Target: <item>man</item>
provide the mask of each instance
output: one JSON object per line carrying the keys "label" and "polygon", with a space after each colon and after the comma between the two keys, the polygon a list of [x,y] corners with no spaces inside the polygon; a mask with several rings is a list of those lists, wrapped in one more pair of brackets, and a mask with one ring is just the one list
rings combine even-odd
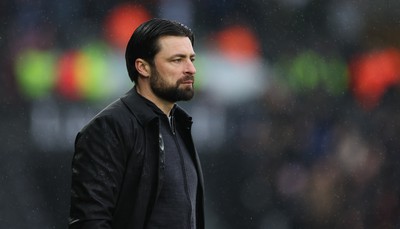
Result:
{"label": "man", "polygon": [[204,228],[203,181],[199,159],[196,153],[191,134],[192,118],[175,103],[182,100],[190,100],[194,94],[193,82],[196,71],[194,66],[195,54],[193,47],[194,37],[190,29],[179,23],[162,19],[152,19],[137,28],[128,43],[126,51],[126,62],[129,75],[135,86],[125,95],[105,108],[78,133],[75,144],[75,152],[72,164],[72,186],[71,191],[70,228],[100,229],[107,228],[135,229],[140,228],[152,229],[157,228],[186,229],[193,228],[200,229]]}

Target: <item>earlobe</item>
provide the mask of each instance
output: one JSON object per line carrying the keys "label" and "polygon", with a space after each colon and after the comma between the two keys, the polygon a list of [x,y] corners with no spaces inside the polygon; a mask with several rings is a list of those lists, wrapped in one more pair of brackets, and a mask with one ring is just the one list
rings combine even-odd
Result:
{"label": "earlobe", "polygon": [[140,75],[144,77],[149,77],[151,72],[150,71],[150,67],[148,63],[144,60],[140,58],[139,58],[135,60],[135,67]]}

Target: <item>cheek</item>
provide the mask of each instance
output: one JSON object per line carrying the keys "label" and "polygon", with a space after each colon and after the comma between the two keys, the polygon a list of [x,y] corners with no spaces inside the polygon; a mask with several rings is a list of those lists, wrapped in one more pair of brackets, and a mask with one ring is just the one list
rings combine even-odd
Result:
{"label": "cheek", "polygon": [[180,66],[176,66],[165,64],[166,65],[162,65],[161,64],[157,66],[157,71],[159,75],[159,77],[163,79],[163,81],[169,84],[176,84],[179,79],[182,78],[182,73],[181,75],[182,70],[181,70]]}
{"label": "cheek", "polygon": [[165,70],[162,74],[164,77],[164,79],[168,82],[174,83],[175,82],[181,78],[178,70],[176,69],[169,69]]}

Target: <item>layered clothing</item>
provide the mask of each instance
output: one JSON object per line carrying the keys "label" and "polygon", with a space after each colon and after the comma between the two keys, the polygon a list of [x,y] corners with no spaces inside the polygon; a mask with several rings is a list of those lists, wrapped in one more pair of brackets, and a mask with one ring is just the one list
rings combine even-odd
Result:
{"label": "layered clothing", "polygon": [[[145,229],[148,223],[157,200],[165,182],[165,149],[163,137],[160,130],[161,121],[159,115],[148,105],[149,101],[137,93],[135,87],[125,95],[108,106],[97,115],[78,133],[75,143],[75,151],[72,162],[71,208],[70,213],[70,228],[123,229]],[[196,229],[204,229],[204,191],[203,178],[199,158],[194,145],[191,133],[192,119],[183,109],[176,105],[174,109],[174,127],[180,134],[194,164],[198,178],[196,205]]]}

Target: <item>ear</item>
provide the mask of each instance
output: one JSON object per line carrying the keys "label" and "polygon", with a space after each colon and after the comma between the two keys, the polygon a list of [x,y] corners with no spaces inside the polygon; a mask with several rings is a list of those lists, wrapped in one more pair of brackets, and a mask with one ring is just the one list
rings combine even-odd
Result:
{"label": "ear", "polygon": [[151,70],[150,66],[148,62],[140,58],[139,58],[135,60],[135,67],[140,75],[147,78],[148,77],[151,75]]}

